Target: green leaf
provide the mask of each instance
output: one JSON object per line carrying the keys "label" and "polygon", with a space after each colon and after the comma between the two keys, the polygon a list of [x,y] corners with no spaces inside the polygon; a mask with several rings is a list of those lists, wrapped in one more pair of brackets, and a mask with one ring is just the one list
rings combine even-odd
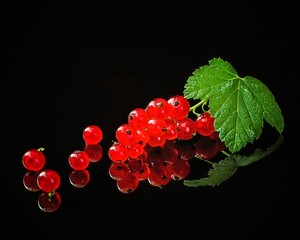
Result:
{"label": "green leaf", "polygon": [[234,157],[227,157],[227,158],[217,163],[213,163],[212,166],[213,168],[209,170],[208,175],[208,177],[203,178],[196,180],[184,180],[183,183],[186,186],[190,187],[207,186],[211,186],[213,187],[219,185],[223,182],[229,179],[236,171],[238,167]]}
{"label": "green leaf", "polygon": [[242,78],[238,76],[236,71],[230,63],[219,58],[214,58],[209,61],[209,65],[202,66],[194,71],[192,76],[189,77],[183,91],[184,96],[188,99],[197,99],[209,101],[210,113],[216,118],[215,123],[215,127],[218,132],[221,139],[232,153],[239,151],[248,143],[258,139],[262,132],[262,128],[265,120],[281,134],[284,127],[284,120],[279,106],[276,102],[274,97],[266,85],[256,78],[248,76]]}

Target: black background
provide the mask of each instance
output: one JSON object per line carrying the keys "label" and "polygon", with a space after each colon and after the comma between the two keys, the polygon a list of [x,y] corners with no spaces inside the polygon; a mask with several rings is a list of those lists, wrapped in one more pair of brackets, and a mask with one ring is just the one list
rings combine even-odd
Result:
{"label": "black background", "polygon": [[[272,1],[248,2],[212,2],[204,1],[169,3],[164,2],[66,1],[15,2],[11,1],[0,10],[3,16],[2,55],[5,77],[1,80],[2,156],[2,214],[1,235],[6,233],[12,236],[26,236],[32,239],[99,239],[103,237],[182,237],[202,239],[295,239],[300,236],[298,231],[299,219],[297,204],[299,200],[296,165],[298,161],[294,145],[298,130],[292,122],[297,123],[296,111],[291,111],[291,104],[297,103],[297,55],[299,38],[296,8],[289,3],[276,4]],[[114,137],[115,129],[126,121],[128,113],[135,107],[143,107],[155,97],[167,98],[176,94],[182,94],[185,82],[195,69],[206,64],[214,57],[220,57],[232,64],[240,76],[250,75],[259,79],[267,85],[274,95],[285,119],[284,144],[274,153],[254,164],[238,170],[232,178],[215,188],[207,187],[189,188],[178,182],[173,182],[163,189],[155,188],[144,182],[133,194],[125,195],[118,191],[114,181],[108,175],[109,160],[106,153]],[[38,193],[31,193],[23,187],[22,179],[26,171],[21,164],[21,157],[29,148],[45,147],[46,167],[59,171],[62,183],[58,190],[62,199],[61,207],[54,213],[43,213],[37,206]],[[88,167],[91,177],[90,183],[83,189],[77,189],[70,184],[68,176],[71,171],[67,158],[72,151],[83,148],[82,131],[88,124],[99,124],[105,133],[102,143],[104,155],[101,161]],[[266,124],[260,144],[267,147],[276,141],[278,133]],[[193,169],[193,178],[206,172]]]}

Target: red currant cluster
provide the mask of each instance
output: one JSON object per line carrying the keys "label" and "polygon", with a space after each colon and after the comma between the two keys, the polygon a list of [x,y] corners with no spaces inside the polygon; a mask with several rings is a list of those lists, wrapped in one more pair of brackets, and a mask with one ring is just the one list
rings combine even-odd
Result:
{"label": "red currant cluster", "polygon": [[[197,114],[197,119],[192,119],[189,115],[191,109],[189,101],[181,95],[174,95],[168,99],[160,98],[156,98],[150,101],[145,108],[135,108],[128,115],[127,122],[119,126],[115,133],[116,140],[108,150],[108,156],[112,162],[109,169],[109,174],[112,179],[116,180],[117,187],[121,193],[131,193],[137,189],[141,181],[147,180],[152,186],[163,187],[171,180],[181,180],[187,177],[190,171],[190,167],[189,160],[197,156],[202,159],[207,160],[212,158],[225,147],[220,140],[214,126],[214,119],[207,110],[201,114]],[[194,138],[197,135],[201,135],[194,144],[190,145],[183,143]]]}
{"label": "red currant cluster", "polygon": [[[43,152],[43,147],[38,149],[31,149],[25,152],[22,157],[23,166],[29,171],[23,176],[23,183],[26,189],[32,192],[37,192],[42,191],[38,199],[38,205],[41,210],[45,212],[52,212],[57,210],[61,204],[61,199],[60,195],[57,191],[60,185],[60,175],[54,169],[43,169],[46,163],[46,158]],[[103,137],[103,133],[100,127],[96,125],[90,125],[83,130],[83,137],[85,144],[84,150],[77,150],[70,154],[68,160],[70,165],[73,170],[69,175],[69,181],[74,187],[81,188],[87,185],[90,179],[90,175],[87,168],[91,162],[97,162],[102,158],[103,150],[100,144]]]}
{"label": "red currant cluster", "polygon": [[46,161],[45,156],[43,152],[43,147],[38,149],[31,149],[25,152],[22,158],[23,165],[28,171],[23,178],[23,183],[26,189],[32,192],[37,192],[42,191],[38,198],[38,204],[39,208],[45,212],[52,212],[58,209],[61,203],[61,199],[60,194],[56,191],[60,185],[60,180],[61,182],[60,175],[55,170],[51,169],[43,169],[45,165]]}
{"label": "red currant cluster", "polygon": [[88,125],[83,131],[83,137],[85,144],[84,150],[76,150],[71,153],[68,158],[69,164],[73,170],[69,176],[69,181],[74,187],[81,188],[85,186],[89,183],[90,179],[90,175],[87,169],[90,163],[94,163],[100,161],[103,155],[103,150],[100,144],[103,138],[103,132],[101,128],[97,125]]}

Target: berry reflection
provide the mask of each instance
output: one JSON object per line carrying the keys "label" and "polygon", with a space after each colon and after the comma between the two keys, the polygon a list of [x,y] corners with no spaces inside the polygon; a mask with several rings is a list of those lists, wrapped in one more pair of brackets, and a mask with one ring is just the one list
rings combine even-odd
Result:
{"label": "berry reflection", "polygon": [[85,187],[89,182],[90,180],[90,174],[88,170],[86,169],[82,170],[76,170],[72,171],[69,175],[69,180],[70,182],[74,187],[81,188]]}
{"label": "berry reflection", "polygon": [[45,212],[53,212],[57,210],[60,207],[61,203],[61,198],[59,194],[59,193],[54,191],[53,193],[49,193],[45,192],[41,193],[38,198],[38,205],[41,210]]}

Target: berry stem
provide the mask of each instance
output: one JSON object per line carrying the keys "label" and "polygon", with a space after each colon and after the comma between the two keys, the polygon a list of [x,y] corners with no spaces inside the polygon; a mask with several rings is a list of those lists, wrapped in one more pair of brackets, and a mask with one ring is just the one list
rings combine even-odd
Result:
{"label": "berry stem", "polygon": [[200,102],[191,107],[190,106],[190,111],[191,111],[197,116],[201,115],[199,114],[201,113],[197,113],[196,110],[198,108],[201,106],[202,106],[202,111],[205,112],[205,109],[203,107],[207,102],[207,100],[201,100]]}

